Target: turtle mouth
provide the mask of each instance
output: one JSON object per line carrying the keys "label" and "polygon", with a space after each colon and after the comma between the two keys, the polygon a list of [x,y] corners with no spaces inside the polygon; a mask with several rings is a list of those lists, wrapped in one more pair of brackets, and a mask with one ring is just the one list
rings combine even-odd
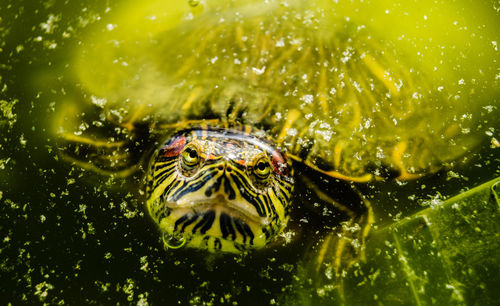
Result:
{"label": "turtle mouth", "polygon": [[[212,251],[222,251],[236,253],[250,249],[260,248],[266,245],[274,232],[270,218],[260,216],[253,210],[239,201],[232,201],[217,197],[198,201],[191,201],[165,202],[166,216],[160,222],[160,227],[169,239],[173,237],[175,241],[184,241],[188,246],[205,249]],[[169,241],[166,246],[172,247]]]}
{"label": "turtle mouth", "polygon": [[239,219],[248,223],[252,223],[264,226],[268,225],[270,221],[269,218],[260,216],[252,205],[243,201],[231,201],[220,196],[212,199],[205,199],[173,202],[167,201],[165,204],[168,209],[180,211],[190,211],[196,213],[201,213],[209,211],[213,211],[219,214],[225,214],[235,218]]}

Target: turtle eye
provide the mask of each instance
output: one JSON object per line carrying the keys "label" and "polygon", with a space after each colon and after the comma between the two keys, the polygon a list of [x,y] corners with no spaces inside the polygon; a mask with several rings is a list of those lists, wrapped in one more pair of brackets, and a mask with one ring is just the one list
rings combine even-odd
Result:
{"label": "turtle eye", "polygon": [[271,169],[270,165],[269,160],[266,155],[259,155],[255,160],[253,168],[253,171],[256,177],[259,181],[264,182],[268,179],[271,173]]}
{"label": "turtle eye", "polygon": [[200,150],[198,146],[192,143],[191,143],[187,145],[186,146],[181,154],[182,158],[182,164],[187,170],[191,170],[195,168],[199,164],[201,160],[200,155]]}

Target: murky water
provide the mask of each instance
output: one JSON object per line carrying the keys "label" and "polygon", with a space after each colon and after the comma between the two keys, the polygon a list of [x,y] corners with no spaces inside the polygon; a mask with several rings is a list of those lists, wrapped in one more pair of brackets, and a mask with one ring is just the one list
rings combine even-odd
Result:
{"label": "murky water", "polygon": [[[108,85],[132,71],[134,77],[141,72],[133,71],[134,63],[144,59],[143,50],[152,52],[156,42],[128,53],[129,59],[117,57],[115,62],[107,60],[115,56],[107,46],[119,42],[148,41],[154,33],[165,31],[184,18],[194,18],[205,9],[215,9],[220,5],[205,1],[188,1],[174,5],[161,1],[145,1],[138,3],[123,1],[88,1],[84,3],[67,3],[55,0],[42,2],[5,1],[0,4],[0,260],[1,301],[14,303],[60,303],[209,304],[297,303],[302,304],[339,302],[339,296],[334,293],[337,283],[324,282],[316,287],[307,278],[308,261],[313,238],[321,235],[325,220],[306,204],[317,200],[309,191],[298,188],[297,208],[292,215],[289,235],[296,238],[284,246],[277,246],[244,256],[216,255],[186,249],[165,251],[156,228],[144,209],[140,177],[134,177],[124,180],[100,175],[63,161],[58,153],[58,114],[76,101],[117,101],[109,89],[120,90],[119,100],[149,93],[158,99],[165,93],[145,89],[139,93],[131,91],[138,83],[130,82]],[[431,71],[428,83],[443,96],[432,103],[450,105],[450,122],[459,122],[461,138],[457,138],[456,149],[465,148],[459,158],[447,161],[445,169],[418,180],[377,182],[358,186],[374,205],[376,228],[381,228],[427,207],[438,205],[445,199],[499,176],[499,128],[500,70],[498,45],[500,41],[500,6],[493,2],[461,1],[457,3],[422,1],[415,3],[384,1],[339,3],[334,5],[336,16],[383,34],[384,41],[393,48],[404,50],[405,59],[393,58],[398,62],[411,62],[419,70]]]}

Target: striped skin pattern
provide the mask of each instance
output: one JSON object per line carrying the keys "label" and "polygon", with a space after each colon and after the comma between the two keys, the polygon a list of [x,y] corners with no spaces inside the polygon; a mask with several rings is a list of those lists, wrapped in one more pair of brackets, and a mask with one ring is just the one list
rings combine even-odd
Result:
{"label": "striped skin pattern", "polygon": [[[281,232],[288,220],[293,181],[291,169],[284,156],[266,140],[255,136],[256,132],[247,126],[229,128],[199,127],[180,131],[168,139],[157,152],[152,162],[148,176],[147,197],[147,206],[150,214],[167,240],[174,239],[185,246],[204,249],[215,252],[219,251],[236,253],[265,246]],[[166,242],[166,246],[175,247]]]}

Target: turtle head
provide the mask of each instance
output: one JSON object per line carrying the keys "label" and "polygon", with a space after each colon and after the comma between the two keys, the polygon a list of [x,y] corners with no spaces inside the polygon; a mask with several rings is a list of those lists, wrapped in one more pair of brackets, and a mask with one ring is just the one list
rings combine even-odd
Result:
{"label": "turtle head", "polygon": [[236,252],[263,247],[275,238],[285,226],[287,222],[293,183],[291,169],[283,155],[265,140],[249,134],[248,128],[244,126],[240,129],[198,128],[181,131],[172,136],[161,146],[152,162],[148,178],[147,205],[150,214],[159,226],[164,237],[166,246],[174,248],[184,245],[213,251]]}

